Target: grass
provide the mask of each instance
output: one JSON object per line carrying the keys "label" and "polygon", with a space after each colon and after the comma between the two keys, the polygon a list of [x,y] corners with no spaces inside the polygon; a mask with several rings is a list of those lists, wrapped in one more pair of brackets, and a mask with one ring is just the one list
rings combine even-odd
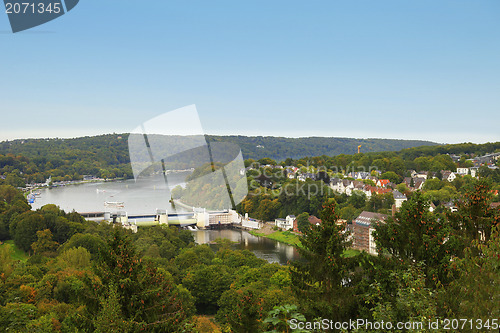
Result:
{"label": "grass", "polygon": [[[277,231],[272,233],[268,235],[251,230],[249,233],[255,236],[261,237],[265,237],[284,243],[295,246],[302,247],[299,236],[295,234],[288,231]],[[343,254],[344,257],[347,258],[353,257],[359,254],[360,251],[353,249],[346,249]]]}
{"label": "grass", "polygon": [[23,262],[24,262],[28,259],[28,255],[14,244],[13,240],[8,240],[4,242],[3,241],[0,245],[0,247],[9,246],[13,250],[12,253],[11,258],[14,260],[19,260]]}
{"label": "grass", "polygon": [[255,236],[261,237],[265,237],[274,240],[279,241],[279,242],[295,246],[301,246],[299,236],[288,231],[277,231],[267,235],[251,230],[253,231],[249,231],[249,233]]}
{"label": "grass", "polygon": [[356,255],[360,254],[360,251],[353,249],[346,249],[343,254],[344,257],[346,258],[350,258],[356,256]]}

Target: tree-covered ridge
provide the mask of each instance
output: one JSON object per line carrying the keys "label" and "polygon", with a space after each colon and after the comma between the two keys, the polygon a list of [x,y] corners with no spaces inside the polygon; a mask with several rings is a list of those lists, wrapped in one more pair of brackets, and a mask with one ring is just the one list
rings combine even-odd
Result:
{"label": "tree-covered ridge", "polygon": [[[500,150],[500,143],[439,145],[427,141],[375,139],[327,138],[318,137],[302,138],[227,136],[206,136],[208,141],[220,145],[212,145],[215,152],[219,155],[215,162],[223,162],[235,156],[233,149],[225,149],[221,142],[229,143],[241,147],[244,158],[250,160],[268,159],[286,162],[285,165],[323,165],[327,167],[346,168],[366,167],[375,166],[383,170],[396,172],[401,176],[408,169],[437,171],[450,168],[449,159],[445,154],[455,154],[465,156],[473,156]],[[31,139],[7,141],[0,142],[0,181],[15,186],[22,186],[26,183],[40,183],[51,177],[55,181],[79,180],[85,175],[101,178],[113,178],[118,177],[131,178],[133,175],[129,157],[128,134],[109,134],[104,135],[71,139]],[[210,157],[192,150],[165,160],[166,165],[176,169],[196,167],[206,162]],[[361,145],[361,154],[356,154],[358,145]]]}
{"label": "tree-covered ridge", "polygon": [[22,178],[29,183],[38,183],[43,182],[51,176],[54,181],[63,180],[76,180],[81,179],[83,175],[91,175],[97,177],[108,178],[123,177],[128,178],[132,176],[129,158],[127,141],[125,136],[113,134],[72,139],[31,139],[0,142],[0,175],[9,176],[12,180],[9,184],[19,186]]}
{"label": "tree-covered ridge", "polygon": [[239,145],[241,148],[245,159],[260,159],[266,157],[280,161],[289,158],[296,159],[307,156],[319,156],[324,155],[333,156],[341,154],[352,154],[356,153],[359,145],[361,145],[361,152],[398,151],[406,148],[431,145],[437,145],[433,142],[420,140],[375,139],[340,138],[336,137],[313,137],[295,138],[264,136],[249,137],[247,136],[213,136],[208,136],[210,141],[227,141]]}

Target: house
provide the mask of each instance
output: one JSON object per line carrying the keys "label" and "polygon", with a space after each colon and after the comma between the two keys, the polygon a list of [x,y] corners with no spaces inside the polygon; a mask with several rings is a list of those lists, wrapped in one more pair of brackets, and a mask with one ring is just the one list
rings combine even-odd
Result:
{"label": "house", "polygon": [[390,193],[391,191],[391,189],[376,187],[368,185],[365,188],[370,191],[371,191],[372,195],[374,193],[381,194]]}
{"label": "house", "polygon": [[320,225],[321,223],[321,219],[320,219],[313,215],[310,215],[308,219],[310,224],[313,225]]}
{"label": "house", "polygon": [[282,229],[286,229],[287,225],[287,223],[286,219],[282,218],[276,218],[275,221],[275,226]]}
{"label": "house", "polygon": [[309,179],[316,180],[316,174],[312,173],[304,173],[300,175],[296,178],[301,181],[306,181],[306,179]]}
{"label": "house", "polygon": [[372,175],[368,172],[351,172],[347,174],[347,176],[356,179],[370,179],[368,178]]}
{"label": "house", "polygon": [[298,168],[296,167],[286,167],[285,171],[288,178],[291,179],[295,179]]}
{"label": "house", "polygon": [[[313,215],[312,215],[308,217],[309,224],[314,225],[319,225],[321,224],[321,220],[315,216]],[[293,231],[297,233],[301,233],[301,232],[298,228],[298,223],[297,219],[294,219],[293,222]]]}
{"label": "house", "polygon": [[442,176],[442,180],[448,180],[446,181],[451,182],[456,179],[456,174],[450,171],[441,171]]}
{"label": "house", "polygon": [[291,229],[293,226],[296,219],[296,216],[294,215],[289,215],[284,219],[286,220],[287,230]]}
{"label": "house", "polygon": [[402,208],[401,207],[403,202],[406,201],[407,201],[407,199],[406,195],[403,194],[397,190],[394,190],[393,192],[393,196],[395,201],[395,205],[396,209]]}
{"label": "house", "polygon": [[475,178],[479,175],[478,174],[479,168],[477,167],[472,167],[468,170],[470,170],[470,175]]}
{"label": "house", "polygon": [[344,179],[334,178],[330,180],[330,187],[335,191],[339,193],[346,193],[347,195],[351,195],[351,192],[354,187],[354,186],[350,180]]}
{"label": "house", "polygon": [[414,182],[415,184],[414,183],[414,188],[417,190],[422,190],[425,182],[425,179],[421,178],[416,178]]}
{"label": "house", "polygon": [[295,215],[288,215],[285,219],[281,218],[279,218],[275,219],[275,223],[276,227],[286,230],[290,230],[290,229],[294,228],[295,221],[296,219]]}
{"label": "house", "polygon": [[426,171],[422,171],[415,175],[416,178],[421,178],[425,180],[427,179],[428,172]]}
{"label": "house", "polygon": [[379,187],[386,187],[387,184],[391,182],[387,179],[379,179],[376,184]]}
{"label": "house", "polygon": [[414,182],[413,178],[409,177],[405,177],[403,180],[403,182],[406,186],[407,188],[411,188],[414,186],[411,186],[413,180],[413,184]]}
{"label": "house", "polygon": [[457,174],[462,176],[465,175],[469,174],[469,168],[462,168],[458,167],[456,173]]}
{"label": "house", "polygon": [[395,189],[397,185],[395,183],[391,182],[387,183],[385,187],[388,188]]}
{"label": "house", "polygon": [[352,245],[353,248],[361,251],[365,251],[371,254],[377,254],[376,246],[373,235],[375,222],[383,222],[387,219],[387,215],[364,211],[353,221],[351,228],[353,242]]}
{"label": "house", "polygon": [[332,178],[330,179],[330,183],[329,185],[331,189],[337,192],[341,192],[340,189],[342,187],[341,182],[342,184],[342,180],[339,178]]}

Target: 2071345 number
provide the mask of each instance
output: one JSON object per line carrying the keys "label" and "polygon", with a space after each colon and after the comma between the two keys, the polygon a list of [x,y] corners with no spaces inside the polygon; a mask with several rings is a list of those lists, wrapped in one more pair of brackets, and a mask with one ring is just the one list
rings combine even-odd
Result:
{"label": "2071345 number", "polygon": [[498,319],[490,319],[486,320],[478,319],[475,320],[471,319],[444,319],[442,323],[443,323],[443,329],[446,330],[455,330],[453,331],[466,329],[487,330],[498,330],[499,326]]}
{"label": "2071345 number", "polygon": [[13,3],[5,3],[6,11],[7,14],[39,14],[50,13],[59,14],[62,10],[60,2],[46,4],[42,3],[34,4],[36,3],[23,3],[15,2]]}

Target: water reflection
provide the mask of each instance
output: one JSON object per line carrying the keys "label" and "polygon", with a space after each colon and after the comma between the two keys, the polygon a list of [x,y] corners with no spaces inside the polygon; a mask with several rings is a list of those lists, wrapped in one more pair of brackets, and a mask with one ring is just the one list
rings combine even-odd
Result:
{"label": "water reflection", "polygon": [[234,229],[226,229],[222,230],[198,230],[193,232],[196,243],[201,244],[209,244],[213,242],[218,238],[224,238],[237,243],[233,246],[237,249],[245,249],[251,251],[258,257],[266,260],[271,263],[287,264],[288,261],[298,260],[300,256],[297,250],[292,246],[275,241],[267,238],[254,236],[245,231]]}

